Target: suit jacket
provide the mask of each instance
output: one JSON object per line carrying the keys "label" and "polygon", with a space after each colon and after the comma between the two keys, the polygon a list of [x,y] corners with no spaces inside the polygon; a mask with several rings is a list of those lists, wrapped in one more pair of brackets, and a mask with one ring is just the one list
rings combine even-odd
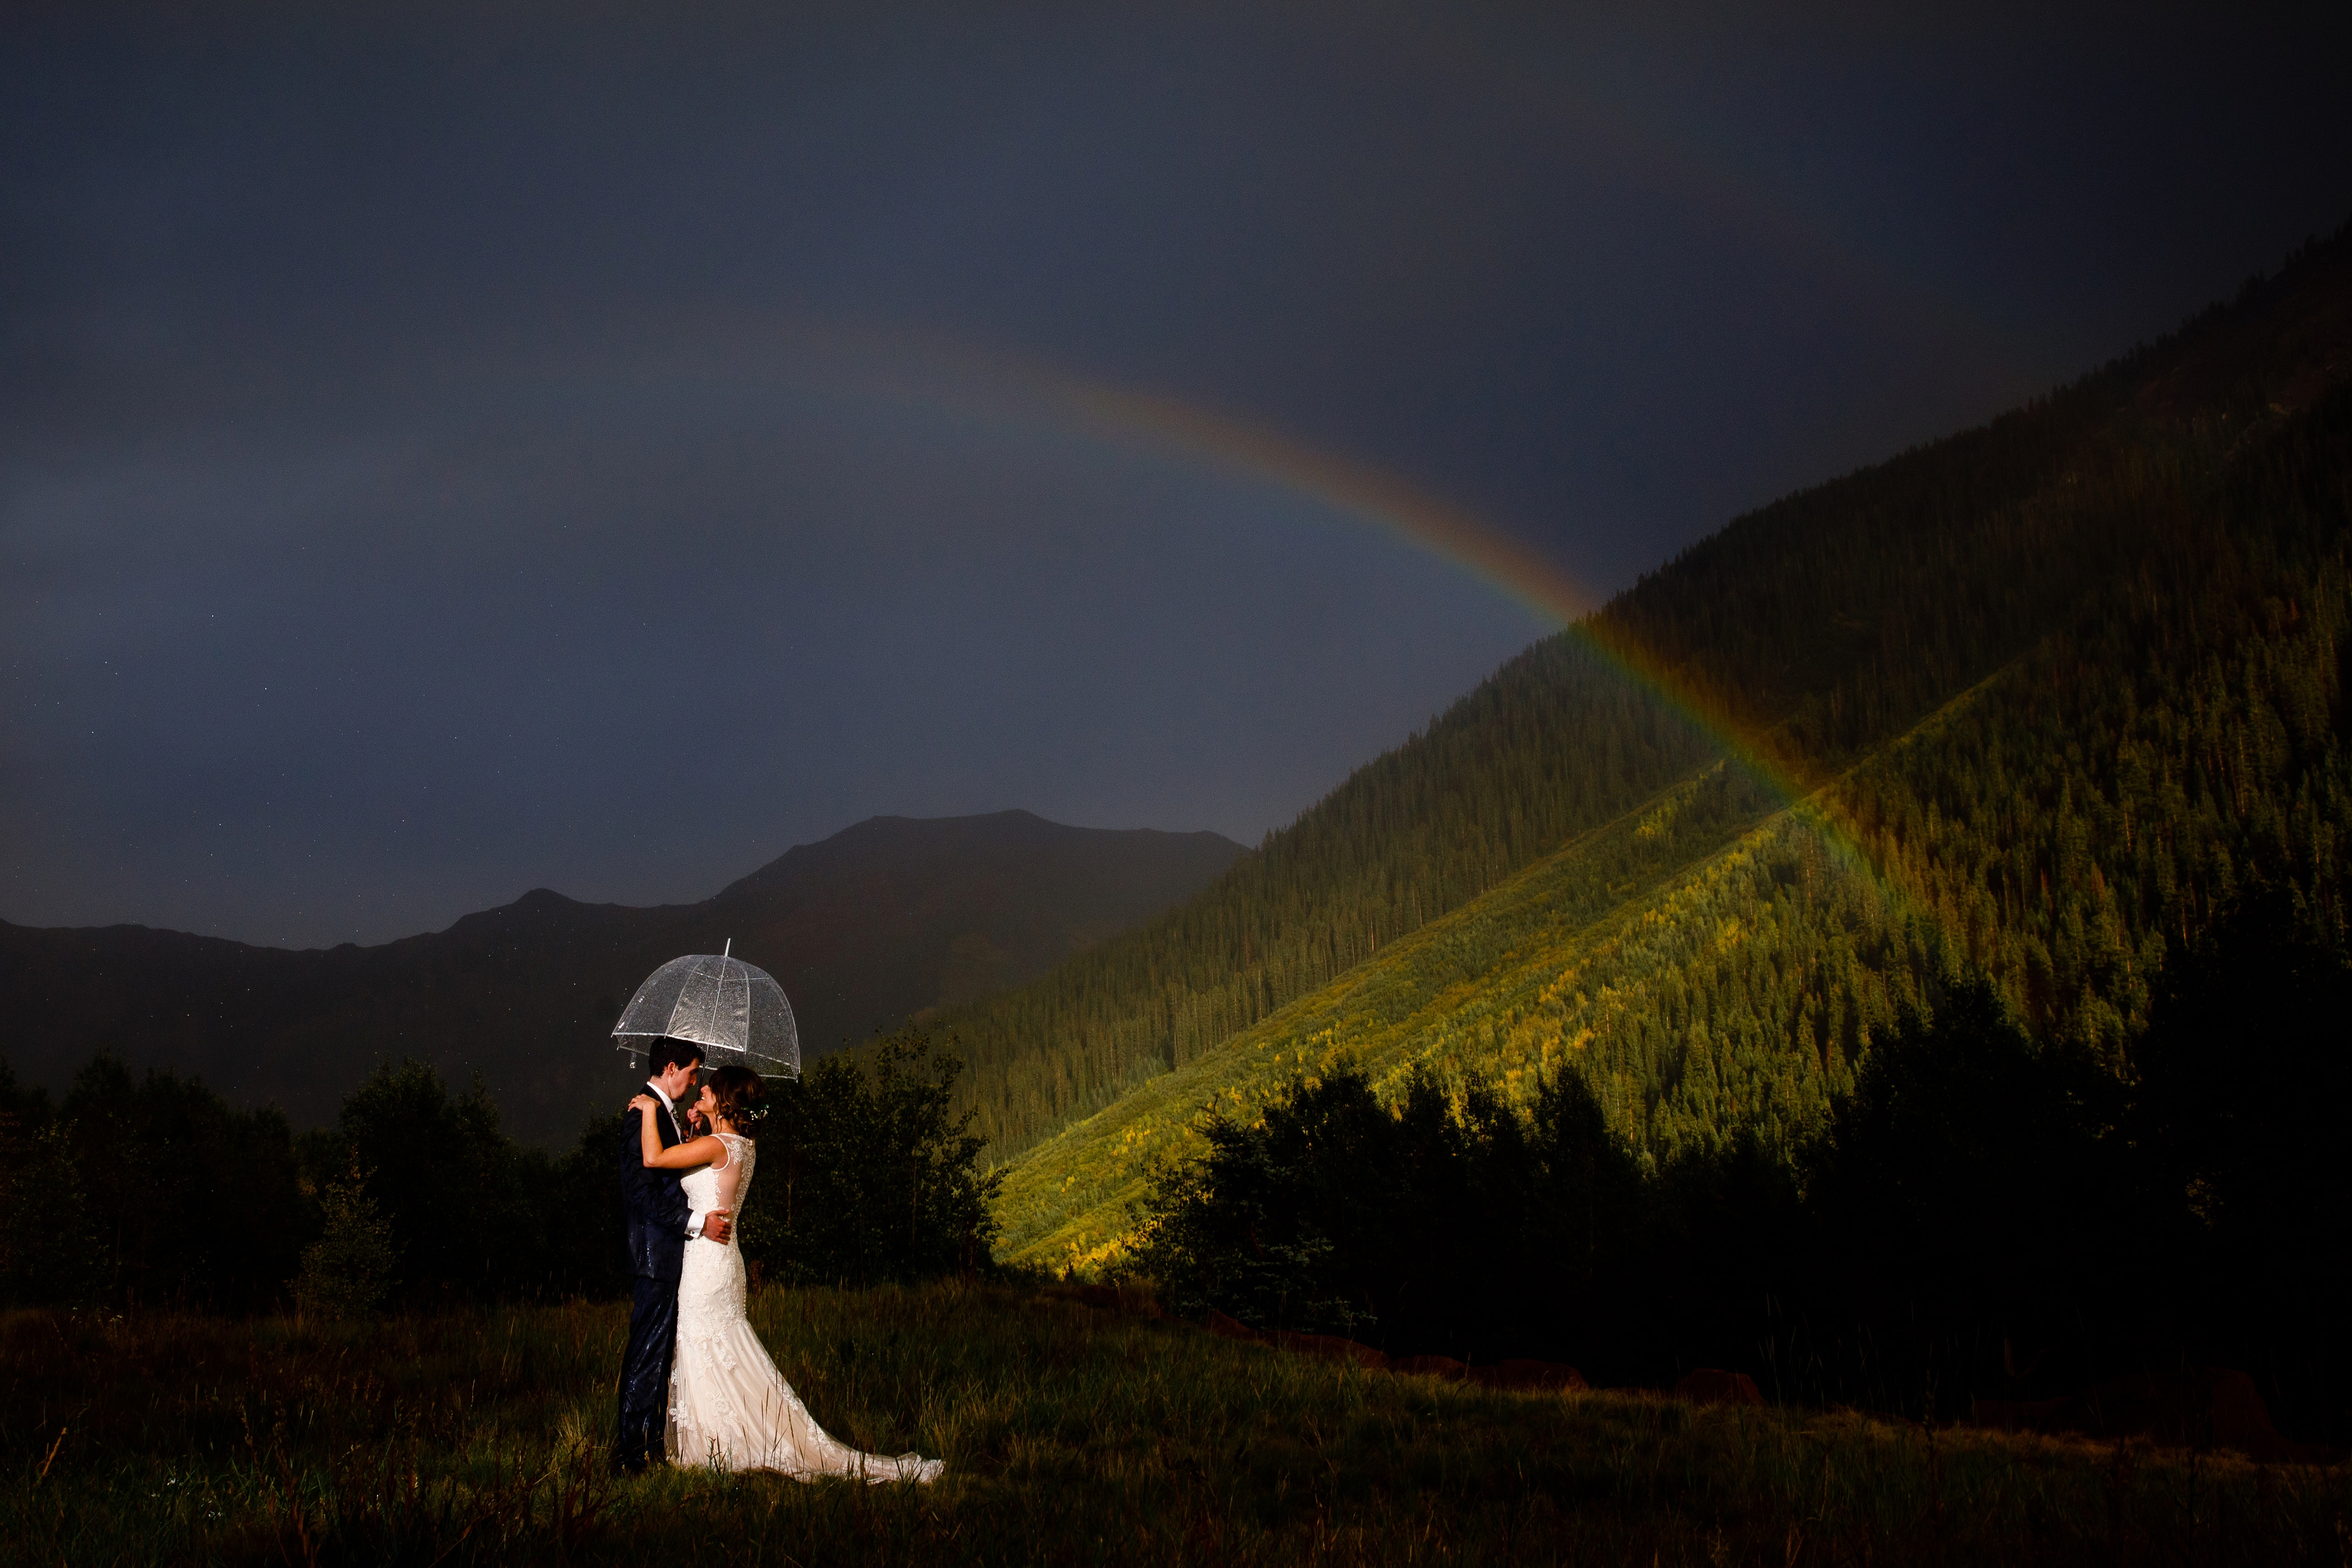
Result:
{"label": "suit jacket", "polygon": [[[638,1112],[625,1116],[625,1132],[620,1160],[628,1258],[635,1276],[673,1283],[680,1278],[691,1208],[682,1190],[682,1172],[648,1167],[643,1162]],[[653,1120],[663,1148],[674,1147],[681,1141],[669,1115],[657,1113]]]}

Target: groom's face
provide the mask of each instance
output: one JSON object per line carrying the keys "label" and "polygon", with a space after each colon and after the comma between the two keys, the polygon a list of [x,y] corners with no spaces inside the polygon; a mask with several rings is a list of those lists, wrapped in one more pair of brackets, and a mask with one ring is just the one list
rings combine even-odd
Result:
{"label": "groom's face", "polygon": [[677,1110],[682,1112],[696,1095],[698,1064],[673,1064],[664,1068],[656,1079],[665,1094],[668,1095]]}

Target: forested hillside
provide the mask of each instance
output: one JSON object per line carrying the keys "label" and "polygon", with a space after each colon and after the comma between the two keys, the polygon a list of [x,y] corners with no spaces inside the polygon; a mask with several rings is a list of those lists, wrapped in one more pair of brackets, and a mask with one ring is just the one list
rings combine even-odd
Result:
{"label": "forested hillside", "polygon": [[1876,1036],[1969,975],[1987,977],[2038,1039],[2070,1044],[2124,1070],[2163,963],[2257,880],[2284,892],[2309,936],[2345,947],[2344,856],[2352,818],[2352,764],[2342,741],[2346,632],[2352,628],[2352,388],[2346,388],[2242,450],[2202,505],[2151,517],[2141,562],[2024,655],[1790,810],[1736,765],[1723,764],[1568,848],[1181,1071],[1163,1077],[1013,1163],[1003,1207],[1008,1256],[1056,1265],[1101,1263],[1121,1249],[1151,1171],[1199,1152],[1202,1109],[1248,1118],[1290,1078],[1354,1062],[1393,1096],[1414,1066],[1486,1073],[1522,1099],[1545,1071],[1577,1071],[1650,1170],[1752,1131],[1780,1151],[1818,1124]]}
{"label": "forested hillside", "polygon": [[[2294,841],[2332,846],[2336,672],[2325,581],[2341,506],[2336,427],[2313,406],[2352,364],[2352,239],[2341,234],[2163,340],[2008,416],[1743,517],[1573,628],[1529,650],[1397,750],[1370,764],[1195,901],[1022,989],[939,1019],[971,1058],[977,1125],[1008,1158],[1172,1071],[1214,1077],[1210,1052],[1246,1034],[1252,1055],[1296,1034],[1286,1006],[1320,1012],[1349,970],[1568,848],[1556,874],[1589,878],[1633,827],[1618,820],[1697,778],[1732,748],[1786,796],[1842,780],[1811,808],[1837,825],[1825,851],[1794,821],[1779,822],[1671,895],[1687,901],[1741,875],[1795,878],[1810,902],[1780,915],[1865,976],[1847,987],[1788,978],[1795,950],[1770,956],[1776,1001],[1756,1009],[1753,1049],[1783,1061],[1786,1027],[1802,1019],[1831,1084],[1887,1009],[1888,979],[1961,959],[1990,963],[2030,1006],[2037,1027],[2090,1034],[2120,1050],[2167,933],[2189,931],[2255,841],[2280,855]],[[1691,974],[1681,1000],[1628,1019],[1612,1038],[1684,1040],[1733,977]],[[1671,839],[1682,862],[1643,862],[1655,879],[1727,843],[1737,812],[1700,840]],[[1999,671],[2002,677],[1898,752],[1862,764]],[[1008,1239],[1039,1236],[1017,1208],[1033,1181],[1014,1177]],[[1795,1114],[1819,1103],[1811,1089],[1780,1096]],[[1171,1082],[1147,1096],[1172,1105],[1192,1092]],[[1777,906],[1760,892],[1733,898],[1752,913]],[[2293,825],[2254,831],[2246,814]]]}

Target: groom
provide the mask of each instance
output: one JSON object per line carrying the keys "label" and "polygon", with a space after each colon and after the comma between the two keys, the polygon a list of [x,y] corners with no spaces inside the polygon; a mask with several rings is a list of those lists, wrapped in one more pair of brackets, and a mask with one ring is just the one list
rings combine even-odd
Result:
{"label": "groom", "polygon": [[[713,1208],[698,1222],[691,1218],[680,1172],[648,1167],[644,1164],[638,1117],[628,1115],[620,1155],[627,1251],[635,1282],[629,1337],[619,1384],[619,1431],[614,1459],[615,1470],[636,1475],[662,1458],[677,1316],[677,1296],[686,1241],[700,1234],[723,1243],[728,1238],[728,1211]],[[698,1044],[663,1037],[653,1041],[647,1086],[667,1109],[653,1120],[663,1148],[675,1147],[683,1138],[678,1105],[697,1096],[697,1073],[705,1053]]]}

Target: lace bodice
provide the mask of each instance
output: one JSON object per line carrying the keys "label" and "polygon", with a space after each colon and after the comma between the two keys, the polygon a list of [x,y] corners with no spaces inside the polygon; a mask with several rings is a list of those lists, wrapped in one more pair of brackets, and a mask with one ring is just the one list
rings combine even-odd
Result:
{"label": "lace bodice", "polygon": [[681,1178],[680,1186],[693,1213],[698,1217],[714,1208],[726,1208],[731,1215],[738,1214],[756,1163],[756,1145],[751,1138],[732,1134],[719,1134],[729,1157],[724,1166],[714,1163],[695,1168]]}

